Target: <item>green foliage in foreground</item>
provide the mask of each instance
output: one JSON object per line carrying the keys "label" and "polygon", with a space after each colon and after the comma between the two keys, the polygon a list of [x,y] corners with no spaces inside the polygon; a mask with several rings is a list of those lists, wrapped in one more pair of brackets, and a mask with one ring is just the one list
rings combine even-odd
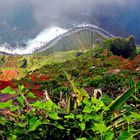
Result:
{"label": "green foliage in foreground", "polygon": [[[18,90],[13,90],[10,86],[1,91],[4,94],[9,94],[13,95],[16,100],[10,100],[4,103],[1,102],[0,105],[1,110],[0,111],[1,115],[0,116],[0,129],[1,127],[0,135],[1,139],[17,140],[28,139],[50,139],[48,140],[56,139],[60,140],[65,139],[72,140],[70,139],[85,140],[111,140],[115,139],[122,140],[128,140],[137,139],[140,132],[140,126],[139,128],[140,119],[140,115],[136,112],[127,110],[123,111],[123,104],[133,93],[137,94],[140,86],[140,83],[132,84],[130,89],[125,93],[115,100],[108,106],[106,106],[102,99],[98,99],[94,97],[84,96],[86,95],[81,95],[82,100],[79,100],[79,104],[75,107],[68,110],[61,108],[50,99],[47,93],[45,94],[46,96],[43,101],[38,100],[34,100],[35,97],[33,93],[30,92],[22,86],[18,86]],[[75,85],[73,80],[69,79],[71,82],[74,91],[81,92]],[[114,111],[116,115],[116,111],[120,111],[120,115],[114,116]],[[68,103],[70,107],[72,98],[68,99]],[[28,101],[28,97],[32,98]],[[66,72],[68,79],[69,76]],[[73,101],[77,103],[77,100]]]}

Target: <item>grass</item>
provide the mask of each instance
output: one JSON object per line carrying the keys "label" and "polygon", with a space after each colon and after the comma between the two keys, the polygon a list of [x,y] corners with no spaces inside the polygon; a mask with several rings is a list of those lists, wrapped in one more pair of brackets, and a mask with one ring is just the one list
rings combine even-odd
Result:
{"label": "grass", "polygon": [[[62,52],[58,52],[45,56],[36,55],[30,56],[28,57],[29,63],[30,64],[29,67],[26,68],[29,70],[33,70],[38,69],[45,65],[55,64],[58,63],[62,63],[68,60],[72,60],[76,58],[76,56],[77,50],[71,50],[73,51]],[[34,67],[34,68],[32,67],[33,65]]]}
{"label": "grass", "polygon": [[[45,56],[41,56],[37,54],[35,54],[27,56],[16,56],[16,60],[14,60],[14,64],[12,64],[12,60],[11,62],[10,60],[11,56],[9,58],[8,56],[4,59],[6,59],[6,64],[8,60],[9,61],[10,61],[10,64],[10,65],[3,66],[5,65],[3,64],[0,69],[2,70],[0,71],[12,69],[16,70],[19,74],[17,78],[18,79],[22,78],[22,77],[26,76],[26,75],[29,71],[33,71],[42,67],[46,65],[50,65],[58,63],[62,63],[66,61],[75,59],[76,57],[76,52],[77,54],[78,50],[70,50],[72,51],[62,52],[58,52]],[[20,68],[20,61],[24,58],[28,59],[27,60],[27,64],[28,63],[26,68]],[[14,65],[16,62],[16,66]]]}

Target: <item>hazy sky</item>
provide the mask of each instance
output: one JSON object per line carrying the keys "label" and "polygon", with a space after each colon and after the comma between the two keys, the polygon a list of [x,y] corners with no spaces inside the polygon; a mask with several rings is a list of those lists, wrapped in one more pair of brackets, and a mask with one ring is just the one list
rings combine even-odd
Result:
{"label": "hazy sky", "polygon": [[129,34],[134,33],[132,34],[140,35],[139,27],[140,23],[140,14],[139,10],[140,4],[140,0],[0,0],[0,23],[4,23],[10,26],[18,28],[24,31],[27,30],[27,32],[34,32],[31,30],[37,29],[41,31],[41,30],[52,25],[63,26],[70,26],[73,24],[77,24],[85,22],[98,25],[109,31],[109,32],[121,34],[125,35],[126,33]]}
{"label": "hazy sky", "polygon": [[131,9],[135,8],[138,3],[140,3],[139,0],[4,0],[0,0],[0,19],[4,19],[10,21],[8,22],[12,21],[16,19],[15,23],[18,21],[16,20],[21,20],[20,16],[22,16],[22,19],[29,20],[27,19],[32,18],[36,23],[37,24],[42,26],[43,25],[47,25],[52,24],[53,21],[66,20],[71,18],[74,20],[78,19],[77,18],[77,16],[84,16],[82,17],[90,16],[90,13],[95,12],[97,12],[97,8],[100,12],[100,6],[103,5],[106,7],[111,5],[115,5],[120,7],[123,8],[127,8]]}

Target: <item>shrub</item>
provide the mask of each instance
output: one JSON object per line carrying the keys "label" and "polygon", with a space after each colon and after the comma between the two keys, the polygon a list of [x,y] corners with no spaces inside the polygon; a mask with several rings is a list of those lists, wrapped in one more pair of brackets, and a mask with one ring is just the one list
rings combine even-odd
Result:
{"label": "shrub", "polygon": [[109,49],[114,55],[123,56],[125,58],[131,57],[135,55],[136,53],[136,47],[134,42],[135,40],[133,36],[129,36],[129,37],[125,39],[126,38],[113,38],[104,40],[101,44],[101,46],[105,49]]}
{"label": "shrub", "polygon": [[22,60],[21,59],[19,63],[20,67],[21,68],[26,68],[27,66],[28,61],[26,60],[28,59],[24,58]]}
{"label": "shrub", "polygon": [[5,62],[6,60],[5,55],[0,55],[0,66],[2,66]]}
{"label": "shrub", "polygon": [[91,86],[98,87],[102,81],[103,80],[102,76],[96,76],[93,78],[89,78],[85,81],[83,86]]}

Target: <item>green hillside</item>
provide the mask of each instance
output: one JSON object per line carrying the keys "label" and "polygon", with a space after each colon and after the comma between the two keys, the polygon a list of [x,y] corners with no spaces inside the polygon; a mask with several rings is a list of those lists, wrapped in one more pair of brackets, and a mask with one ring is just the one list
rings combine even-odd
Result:
{"label": "green hillside", "polygon": [[104,39],[106,38],[96,32],[88,30],[85,29],[85,30],[70,34],[67,37],[67,35],[63,37],[59,40],[59,38],[55,41],[51,43],[46,48],[46,50],[44,46],[44,51],[42,51],[39,53],[36,54],[40,55],[46,55],[56,52],[60,52],[74,50],[85,50],[95,47],[98,42],[103,40]]}

